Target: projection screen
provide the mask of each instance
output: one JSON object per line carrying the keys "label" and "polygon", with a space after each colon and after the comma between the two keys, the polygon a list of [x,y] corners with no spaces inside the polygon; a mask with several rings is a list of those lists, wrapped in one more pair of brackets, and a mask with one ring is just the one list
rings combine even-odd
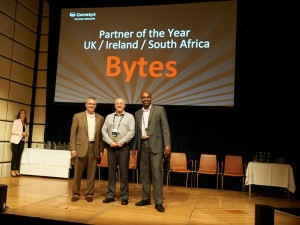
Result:
{"label": "projection screen", "polygon": [[140,95],[143,90],[151,91],[156,104],[166,105],[215,106],[234,106],[235,72],[237,1],[215,1],[194,3],[136,6],[125,6],[78,8],[61,8],[61,15],[54,102],[75,103],[84,102],[87,96],[94,96],[102,103],[112,103],[118,97],[124,98],[128,104],[140,104]]}

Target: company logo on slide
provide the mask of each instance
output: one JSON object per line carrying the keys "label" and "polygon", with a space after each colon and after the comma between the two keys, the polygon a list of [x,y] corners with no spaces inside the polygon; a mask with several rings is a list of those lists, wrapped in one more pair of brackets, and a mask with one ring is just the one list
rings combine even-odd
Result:
{"label": "company logo on slide", "polygon": [[75,20],[95,20],[96,18],[96,13],[90,12],[71,12],[70,11],[69,16]]}

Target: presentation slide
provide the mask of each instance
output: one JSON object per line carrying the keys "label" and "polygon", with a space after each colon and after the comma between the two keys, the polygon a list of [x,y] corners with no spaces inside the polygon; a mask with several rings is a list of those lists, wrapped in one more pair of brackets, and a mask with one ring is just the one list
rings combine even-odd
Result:
{"label": "presentation slide", "polygon": [[212,2],[204,2],[177,4],[134,6],[125,6],[78,8],[62,8],[61,14],[54,102],[75,103],[83,103],[87,96],[95,96],[100,103],[113,103],[116,98],[121,97],[125,99],[127,104],[140,104],[140,93],[145,90],[152,92],[153,103],[161,105],[194,106],[234,106],[237,10],[237,1],[214,1]]}

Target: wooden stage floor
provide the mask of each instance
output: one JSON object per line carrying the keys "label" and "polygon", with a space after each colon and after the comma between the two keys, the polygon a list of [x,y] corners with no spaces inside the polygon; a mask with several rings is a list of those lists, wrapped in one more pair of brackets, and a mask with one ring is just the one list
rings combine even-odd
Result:
{"label": "wooden stage floor", "polygon": [[[28,176],[0,178],[0,184],[8,184],[7,203],[8,208],[5,213],[26,216],[35,217],[90,224],[120,224],[124,225],[129,224],[133,225],[138,224],[170,224],[178,225],[187,224],[191,225],[196,224],[227,225],[251,225],[255,224],[255,204],[269,205],[275,207],[300,208],[300,201],[291,196],[289,200],[283,196],[273,197],[253,193],[253,197],[249,198],[248,193],[243,193],[238,191],[226,190],[222,192],[214,189],[182,187],[174,186],[168,187],[164,185],[164,206],[166,211],[162,213],[157,212],[154,208],[153,197],[151,205],[142,207],[136,207],[134,203],[141,200],[141,184],[130,183],[130,197],[128,206],[120,205],[119,190],[116,194],[116,202],[108,204],[103,204],[102,201],[105,197],[107,181],[103,180],[100,181],[96,180],[95,197],[94,201],[90,203],[86,201],[82,196],[78,202],[70,202],[71,196],[72,179],[62,179]],[[275,210],[275,225],[300,225],[300,218],[279,212]],[[82,194],[84,195],[86,180],[82,179]],[[119,187],[117,183],[117,191]]]}

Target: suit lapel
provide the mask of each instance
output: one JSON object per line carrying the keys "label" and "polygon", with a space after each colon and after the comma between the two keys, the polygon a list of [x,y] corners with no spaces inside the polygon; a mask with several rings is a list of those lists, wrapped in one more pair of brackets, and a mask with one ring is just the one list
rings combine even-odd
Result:
{"label": "suit lapel", "polygon": [[137,123],[140,130],[141,130],[141,124],[143,111],[141,108],[138,112],[137,119],[136,123]]}
{"label": "suit lapel", "polygon": [[152,108],[151,106],[148,122],[148,126],[150,123],[151,119],[153,116],[155,112],[155,108],[152,104]]}
{"label": "suit lapel", "polygon": [[100,127],[100,121],[98,116],[97,115],[96,113],[95,116],[95,134],[97,133],[96,130],[97,132],[99,125]]}
{"label": "suit lapel", "polygon": [[83,112],[82,115],[82,119],[84,126],[85,129],[88,134],[88,130],[87,119],[86,112]]}

